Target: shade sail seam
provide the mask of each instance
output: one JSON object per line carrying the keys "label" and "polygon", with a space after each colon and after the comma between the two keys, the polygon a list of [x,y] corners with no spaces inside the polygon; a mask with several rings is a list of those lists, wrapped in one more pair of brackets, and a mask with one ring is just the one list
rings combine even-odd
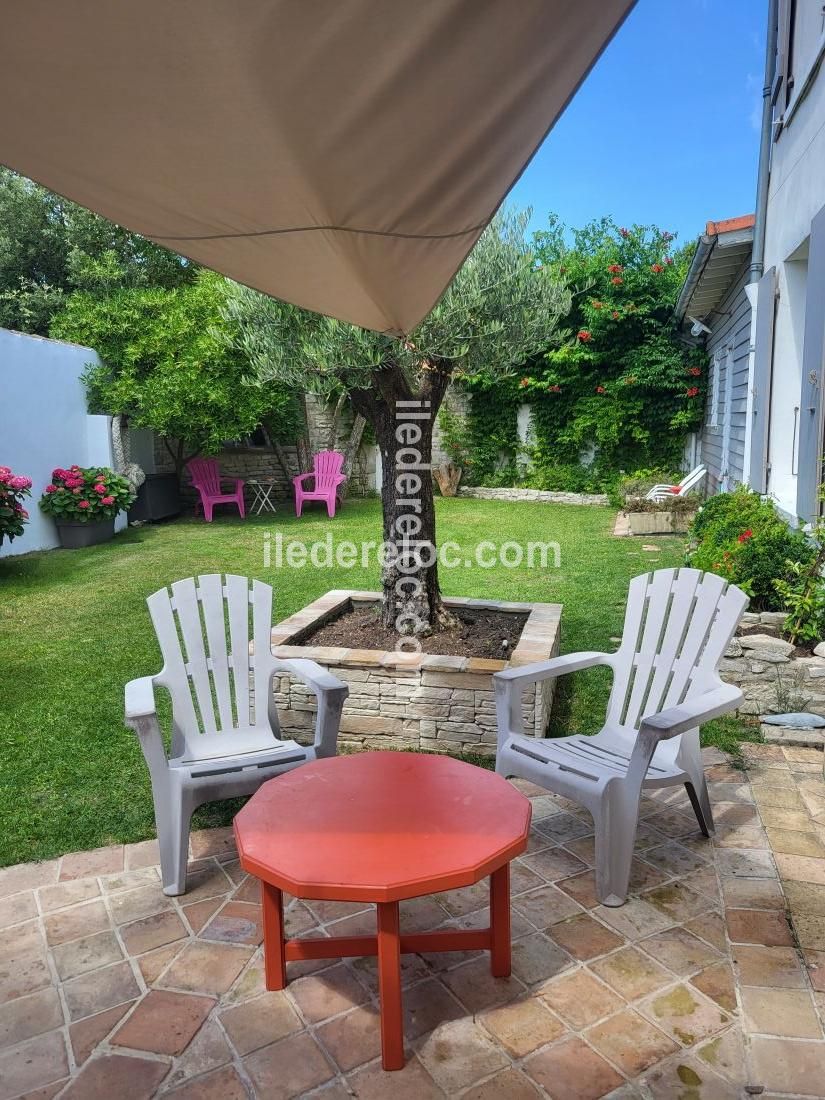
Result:
{"label": "shade sail seam", "polygon": [[408,233],[355,228],[333,225],[308,226],[233,233],[224,233],[184,236],[175,236],[150,234],[151,239],[157,241],[199,241],[248,238],[310,232],[341,232],[345,233],[416,240],[436,240],[451,239],[482,231],[488,222],[484,221],[463,230],[438,234]]}

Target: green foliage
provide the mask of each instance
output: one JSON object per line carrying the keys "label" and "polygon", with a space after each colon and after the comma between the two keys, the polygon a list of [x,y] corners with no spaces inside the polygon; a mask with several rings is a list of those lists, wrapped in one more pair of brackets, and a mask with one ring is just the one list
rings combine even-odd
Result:
{"label": "green foliage", "polygon": [[70,292],[80,289],[95,293],[107,293],[117,288],[158,286],[170,288],[192,283],[198,269],[193,263],[13,173],[0,166],[0,326],[45,335],[52,318]]}
{"label": "green foliage", "polygon": [[298,411],[291,393],[273,386],[263,387],[248,378],[249,362],[235,347],[220,310],[226,295],[226,279],[203,269],[192,284],[176,288],[119,289],[106,296],[87,292],[74,292],[51,325],[51,335],[95,347],[102,362],[88,367],[85,376],[92,411],[127,414],[134,425],[150,428],[164,436],[183,441],[190,452],[218,453],[226,440],[240,439],[263,422],[278,439],[293,439],[298,426]]}
{"label": "green foliage", "polygon": [[134,500],[134,494],[128,480],[105,467],[82,468],[74,465],[67,469],[57,468],[53,471],[51,483],[47,486],[39,502],[41,510],[57,519],[88,522],[115,517],[119,512],[127,509]]}
{"label": "green foliage", "polygon": [[573,247],[566,246],[562,225],[552,216],[549,229],[536,234],[537,254],[552,275],[565,280],[573,300],[568,322],[575,335],[560,347],[549,350],[543,358],[527,366],[520,384],[524,398],[536,403],[536,434],[564,460],[576,461],[580,452],[589,445],[596,446],[602,467],[612,469],[678,465],[685,433],[700,425],[706,384],[700,356],[683,344],[673,322],[673,311],[690,259],[690,248],[674,250],[672,234],[652,226],[618,227],[607,217],[573,232]]}
{"label": "green foliage", "polygon": [[487,229],[434,309],[406,339],[363,329],[268,298],[242,286],[232,286],[225,308],[227,321],[238,330],[240,347],[263,379],[274,379],[299,389],[310,389],[323,394],[373,388],[384,371],[401,371],[411,389],[417,389],[435,364],[461,379],[476,380],[512,374],[520,364],[553,341],[559,319],[569,307],[569,295],[558,280],[536,269],[534,257],[525,239],[527,214],[500,213]]}
{"label": "green foliage", "polygon": [[681,475],[673,473],[669,468],[639,468],[628,474],[622,474],[614,480],[609,491],[610,502],[615,508],[624,508],[627,497],[636,499],[645,497],[648,492],[656,485],[677,485],[681,479]]}
{"label": "green foliage", "polygon": [[699,511],[689,533],[698,544],[689,554],[689,563],[696,568],[716,573],[740,587],[752,597],[757,608],[781,610],[784,606],[775,582],[792,579],[793,575],[788,563],[810,564],[815,554],[815,549],[802,532],[790,528],[778,514],[773,505],[745,487],[738,487],[734,492],[719,494],[707,501]]}
{"label": "green foliage", "polygon": [[531,463],[529,470],[520,480],[520,484],[528,488],[561,492],[586,493],[599,493],[605,490],[605,477],[599,464],[586,465],[577,462],[571,463],[559,462],[551,450],[543,446],[527,447],[526,454]]}
{"label": "green foliage", "polygon": [[[787,577],[776,579],[775,587],[789,613],[784,625],[784,630],[792,642],[817,642],[825,638],[825,580],[822,575],[825,564],[825,516],[820,514],[809,534],[810,542],[814,550],[808,563],[796,559],[787,561]],[[819,501],[825,500],[825,486],[820,486]]]}

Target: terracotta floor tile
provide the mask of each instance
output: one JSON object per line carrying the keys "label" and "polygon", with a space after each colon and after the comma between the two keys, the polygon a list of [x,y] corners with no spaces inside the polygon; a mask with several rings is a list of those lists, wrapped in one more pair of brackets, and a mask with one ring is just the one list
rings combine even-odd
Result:
{"label": "terracotta floor tile", "polygon": [[38,912],[33,891],[26,891],[0,899],[0,929],[5,929],[37,916]]}
{"label": "terracotta floor tile", "polygon": [[520,914],[540,931],[546,930],[561,920],[579,913],[581,908],[566,894],[553,885],[547,885],[513,898],[512,907],[515,912]]}
{"label": "terracotta floor tile", "polygon": [[100,892],[97,880],[93,878],[63,882],[41,888],[38,892],[40,907],[45,914],[66,906],[90,900],[99,896]]}
{"label": "terracotta floor tile", "polygon": [[52,978],[44,952],[24,952],[0,963],[0,1004],[4,1004],[20,997],[50,986]]}
{"label": "terracotta floor tile", "polygon": [[79,1067],[86,1061],[96,1048],[116,1026],[131,1007],[134,1002],[130,1001],[73,1023],[69,1027],[69,1036],[76,1063]]}
{"label": "terracotta floor tile", "polygon": [[255,945],[260,944],[263,939],[262,910],[261,905],[232,901],[224,905],[201,932],[201,937],[208,940]]}
{"label": "terracotta floor tile", "polygon": [[750,986],[774,988],[804,988],[804,973],[796,951],[793,947],[772,947],[757,945],[737,945],[732,950],[734,961],[738,970],[739,981],[744,986]]}
{"label": "terracotta floor tile", "polygon": [[581,1100],[597,1100],[622,1085],[623,1079],[602,1057],[577,1037],[572,1037],[541,1051],[527,1059],[523,1066],[525,1072],[552,1096]]}
{"label": "terracotta floor tile", "polygon": [[172,908],[172,903],[170,898],[163,894],[161,883],[159,881],[155,884],[147,885],[131,890],[112,895],[110,903],[113,918],[116,924],[120,925],[143,919]]}
{"label": "terracotta floor tile", "polygon": [[160,858],[158,841],[154,839],[126,845],[124,849],[124,864],[126,871],[160,864]]}
{"label": "terracotta floor tile", "polygon": [[825,951],[825,918],[820,916],[801,913],[793,913],[793,923],[798,941],[804,950],[812,950]]}
{"label": "terracotta floor tile", "polygon": [[715,802],[712,807],[716,828],[722,828],[728,826],[753,825],[758,827],[760,823],[759,813],[753,804]]}
{"label": "terracotta floor tile", "polygon": [[233,830],[231,826],[194,831],[191,835],[190,846],[193,860],[201,859],[209,856],[226,857],[236,853],[236,848]]}
{"label": "terracotta floor tile", "polygon": [[516,1069],[508,1069],[487,1081],[473,1087],[466,1092],[462,1094],[462,1100],[537,1100],[539,1094],[536,1088],[523,1073]]}
{"label": "terracotta floor tile", "polygon": [[448,971],[441,976],[441,980],[466,1009],[471,1013],[476,1013],[495,1005],[504,1003],[520,995],[524,990],[523,984],[513,976],[506,978],[497,978],[491,974],[489,958],[486,954]]}
{"label": "terracotta floor tile", "polygon": [[0,898],[29,889],[35,889],[57,882],[58,864],[57,859],[43,862],[32,862],[0,868]]}
{"label": "terracotta floor tile", "polygon": [[183,912],[190,926],[195,934],[199,933],[212,917],[224,903],[224,896],[218,897],[183,906]]}
{"label": "terracotta floor tile", "polygon": [[569,877],[587,869],[587,864],[565,848],[555,847],[522,858],[523,864],[546,880],[550,882]]}
{"label": "terracotta floor tile", "polygon": [[586,1033],[586,1038],[598,1051],[630,1076],[635,1076],[679,1049],[678,1045],[658,1028],[654,1026],[633,1010],[628,1009],[589,1029]]}
{"label": "terracotta floor tile", "polygon": [[675,922],[681,922],[708,909],[710,903],[707,897],[689,888],[679,881],[675,881],[654,888],[645,892],[642,896],[643,900],[657,909]]}
{"label": "terracotta floor tile", "polygon": [[400,902],[400,924],[402,933],[411,933],[431,930],[438,927],[451,915],[434,897],[426,896]]}
{"label": "terracotta floor tile", "polygon": [[686,929],[712,945],[723,953],[727,953],[728,947],[726,925],[722,915],[714,910],[705,913],[684,923]]}
{"label": "terracotta floor tile", "polygon": [[740,783],[712,783],[708,785],[712,805],[719,802],[749,803],[754,800],[749,783],[745,781],[744,774]]}
{"label": "terracotta floor tile", "polygon": [[137,997],[140,991],[129,964],[124,961],[86,974],[64,983],[63,991],[71,1020],[76,1020],[99,1012]]}
{"label": "terracotta floor tile", "polygon": [[[446,1094],[439,1088],[416,1058],[409,1058],[402,1070],[393,1072],[392,1077],[392,1100],[444,1100]],[[374,1063],[346,1078],[356,1100],[387,1100],[387,1075],[379,1063]]]}
{"label": "terracotta floor tile", "polygon": [[754,793],[754,800],[759,808],[766,806],[772,806],[784,809],[800,811],[806,807],[796,790],[770,787],[763,787]]}
{"label": "terracotta floor tile", "polygon": [[447,1022],[460,1018],[464,1013],[464,1009],[440,982],[433,978],[419,983],[406,990],[403,995],[404,1033],[409,1042]]}
{"label": "terracotta floor tile", "polygon": [[680,876],[702,867],[706,860],[678,842],[674,840],[662,845],[649,849],[644,854],[644,860],[664,871],[670,876]]}
{"label": "terracotta floor tile", "polygon": [[115,845],[107,847],[65,855],[61,862],[59,881],[97,876],[112,873],[122,870],[124,865],[124,850],[122,845]]}
{"label": "terracotta floor tile", "polygon": [[687,976],[720,960],[719,952],[683,928],[674,928],[639,942],[638,946],[654,959],[661,960],[668,968],[681,976]]}
{"label": "terracotta floor tile", "polygon": [[741,849],[757,849],[764,850],[769,847],[768,836],[764,829],[751,825],[742,826],[722,827],[717,829],[714,839],[715,846],[723,848],[731,847]]}
{"label": "terracotta floor tile", "polygon": [[64,981],[79,975],[122,960],[123,953],[113,932],[105,931],[57,945],[51,951],[59,977]]}
{"label": "terracotta floor tile", "polygon": [[328,1081],[335,1073],[327,1058],[313,1038],[307,1032],[293,1035],[255,1051],[244,1059],[244,1066],[262,1097],[272,1100],[289,1100]]}
{"label": "terracotta floor tile", "polygon": [[566,1031],[565,1026],[538,999],[530,998],[520,1000],[485,1013],[479,1019],[497,1041],[515,1058],[521,1058],[542,1046],[561,1037]]}
{"label": "terracotta floor tile", "polygon": [[808,972],[809,977],[813,989],[817,992],[825,993],[825,951],[807,950],[806,948],[803,952],[805,966]]}
{"label": "terracotta floor tile", "polygon": [[132,890],[142,886],[157,885],[160,881],[157,867],[127,870],[101,877],[99,881],[104,894],[118,893],[125,890]]}
{"label": "terracotta floor tile", "polygon": [[68,1060],[63,1036],[58,1030],[35,1038],[23,1044],[0,1052],[0,1100],[16,1097],[66,1077],[69,1071]]}
{"label": "terracotta floor tile", "polygon": [[686,984],[655,995],[644,1005],[645,1014],[661,1029],[684,1046],[690,1046],[717,1033],[729,1023],[730,1017],[715,1003],[702,996]]}
{"label": "terracotta floor tile", "polygon": [[812,832],[768,827],[767,832],[771,847],[775,853],[779,853],[823,859],[825,855],[825,844]]}
{"label": "terracotta floor tile", "polygon": [[592,830],[591,826],[584,820],[574,815],[567,813],[558,813],[541,821],[536,824],[534,831],[546,838],[556,845],[588,835]]}
{"label": "terracotta floor tile", "polygon": [[[692,814],[684,813],[672,808],[668,808],[651,815],[645,819],[645,823],[655,829],[666,838],[677,839],[691,835],[697,831],[697,823],[695,818]],[[687,810],[690,811],[689,804]]]}
{"label": "terracotta floor tile", "polygon": [[648,1073],[644,1079],[644,1083],[652,1100],[688,1100],[739,1100],[742,1094],[741,1089],[724,1080],[695,1057],[688,1053],[668,1060]]}
{"label": "terracotta floor tile", "polygon": [[421,1043],[418,1054],[425,1068],[438,1086],[450,1096],[507,1067],[509,1061],[497,1045],[492,1042],[483,1028],[471,1019],[463,1018],[443,1024],[437,1028]]}
{"label": "terracotta floor tile", "polygon": [[[373,956],[347,960],[346,964],[355,974],[358,980],[374,997],[378,997],[378,976],[377,959]],[[401,955],[401,980],[402,988],[406,988],[422,979],[431,975],[431,969],[423,957],[418,955],[405,953]],[[467,961],[468,953],[455,953],[455,960],[459,962]],[[327,966],[336,965],[336,959],[326,960]],[[431,958],[438,958],[438,955],[431,955]]]}
{"label": "terracotta floor tile", "polygon": [[534,933],[515,940],[512,944],[512,973],[529,987],[545,981],[570,968],[573,963],[571,957],[556,944],[550,936],[542,933]]}
{"label": "terracotta floor tile", "polygon": [[557,882],[556,886],[566,893],[582,906],[588,909],[594,908],[600,903],[596,893],[595,871],[587,871]]}
{"label": "terracotta floor tile", "polygon": [[580,1030],[622,1008],[625,1003],[609,987],[598,980],[587,969],[580,969],[546,984],[541,991],[541,999],[569,1024],[575,1029]]}
{"label": "terracotta floor tile", "polygon": [[777,853],[776,858],[777,868],[781,879],[813,883],[825,886],[825,859],[806,856]]}
{"label": "terracotta floor tile", "polygon": [[347,1009],[364,1003],[367,998],[366,992],[349,969],[342,964],[338,964],[317,974],[290,982],[288,989],[304,1015],[312,1023],[320,1022]]}
{"label": "terracotta floor tile", "polygon": [[360,1006],[324,1024],[315,1033],[343,1072],[348,1072],[379,1056],[381,1052],[380,1017],[376,1006],[370,1004]]}
{"label": "terracotta floor tile", "polygon": [[554,925],[552,933],[554,939],[568,952],[579,960],[589,960],[624,945],[624,939],[586,914],[580,914]]}
{"label": "terracotta floor tile", "polygon": [[515,897],[526,892],[540,888],[545,884],[545,880],[525,866],[519,858],[511,862],[511,896]]}
{"label": "terracotta floor tile", "polygon": [[777,911],[767,911],[726,909],[726,917],[729,937],[732,943],[742,943],[761,944],[765,946],[792,946],[793,942],[789,926],[784,913]]}
{"label": "terracotta floor tile", "polygon": [[0,1049],[13,1046],[63,1025],[63,1014],[57,990],[49,987],[24,997],[18,998],[0,1006]]}
{"label": "terracotta floor tile", "polygon": [[761,809],[760,814],[764,825],[786,829],[806,831],[811,830],[811,819],[807,812],[801,811],[786,810],[779,807],[766,806]]}
{"label": "terracotta floor tile", "polygon": [[824,917],[825,913],[825,885],[790,880],[784,883],[784,889],[789,909],[792,917],[796,918],[800,915]]}
{"label": "terracotta floor tile", "polygon": [[235,1048],[242,1056],[278,1040],[302,1028],[303,1024],[283,991],[272,991],[223,1011],[220,1016],[222,1024]]}
{"label": "terracotta floor tile", "polygon": [[728,907],[737,908],[785,910],[785,905],[784,895],[780,884],[776,879],[748,879],[726,878],[723,882],[723,889],[725,902]]}
{"label": "terracotta floor tile", "polygon": [[56,912],[44,918],[44,925],[47,941],[50,946],[89,935],[96,932],[110,930],[109,916],[102,900],[96,900]]}
{"label": "terracotta floor tile", "polygon": [[139,956],[135,960],[146,983],[151,986],[158,980],[165,969],[183,948],[184,941],[178,941],[174,943]]}
{"label": "terracotta floor tile", "polygon": [[699,1062],[710,1067],[734,1084],[739,1085],[748,1079],[745,1058],[745,1045],[741,1027],[737,1025],[729,1028],[700,1046],[695,1052]]}
{"label": "terracotta floor tile", "polygon": [[198,942],[187,943],[163,976],[162,984],[167,987],[216,996],[226,992],[232,985],[252,955],[252,949],[226,944]]}
{"label": "terracotta floor tile", "polygon": [[771,852],[767,851],[739,849],[726,849],[722,848],[717,850],[716,855],[717,868],[722,876],[753,878],[775,878],[777,873]]}
{"label": "terracotta floor tile", "polygon": [[674,919],[643,899],[630,897],[621,907],[599,906],[593,914],[631,942],[663,930],[674,924]]}
{"label": "terracotta floor tile", "polygon": [[732,966],[727,962],[721,962],[707,968],[691,978],[691,984],[698,989],[727,1012],[735,1012],[737,1007],[735,980]]}
{"label": "terracotta floor tile", "polygon": [[128,952],[132,955],[142,954],[188,936],[187,932],[175,911],[165,911],[121,927],[120,934]]}
{"label": "terracotta floor tile", "polygon": [[628,947],[589,964],[591,969],[623,997],[631,1001],[647,995],[672,981],[672,976],[650,958],[633,947]]}
{"label": "terracotta floor tile", "polygon": [[787,989],[763,989],[744,987],[741,992],[745,1026],[752,1033],[786,1036],[801,1039],[822,1039],[822,1033],[817,1015],[810,995],[807,990]]}
{"label": "terracotta floor tile", "polygon": [[248,1100],[248,1094],[244,1083],[233,1066],[225,1066],[192,1080],[165,1094],[177,1100]]}
{"label": "terracotta floor tile", "polygon": [[183,1054],[174,1061],[173,1068],[165,1082],[166,1087],[172,1088],[192,1078],[197,1078],[231,1062],[233,1058],[233,1053],[222,1029],[214,1017],[210,1017],[199,1030]]}
{"label": "terracotta floor tile", "polygon": [[111,1041],[113,1045],[170,1056],[181,1054],[204,1022],[215,1003],[213,998],[189,994],[174,993],[163,990],[150,990],[128,1019],[115,1033]]}
{"label": "terracotta floor tile", "polygon": [[168,1072],[168,1064],[160,1061],[118,1054],[105,1054],[88,1061],[63,1094],[71,1100],[111,1100],[114,1096],[119,1100],[149,1100]]}

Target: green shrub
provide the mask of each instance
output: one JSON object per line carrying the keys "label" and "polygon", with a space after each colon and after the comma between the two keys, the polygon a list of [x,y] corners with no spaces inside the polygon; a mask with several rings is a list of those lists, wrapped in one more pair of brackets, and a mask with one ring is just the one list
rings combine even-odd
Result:
{"label": "green shrub", "polygon": [[783,610],[783,603],[774,582],[789,579],[790,562],[809,563],[816,551],[802,532],[789,527],[776,511],[772,504],[744,487],[739,487],[734,492],[716,495],[704,504],[691,527],[690,534],[697,545],[689,554],[689,563],[696,568],[716,573],[742,588],[753,598],[754,606],[764,609]]}

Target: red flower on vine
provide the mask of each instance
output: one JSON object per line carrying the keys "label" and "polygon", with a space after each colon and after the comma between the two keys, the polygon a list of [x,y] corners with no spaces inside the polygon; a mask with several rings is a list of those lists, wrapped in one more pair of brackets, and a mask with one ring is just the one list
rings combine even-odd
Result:
{"label": "red flower on vine", "polygon": [[526,387],[530,384],[530,377],[524,377],[520,380],[519,385],[522,389]]}
{"label": "red flower on vine", "polygon": [[606,393],[606,390],[604,386],[600,385],[596,386],[595,391],[598,394],[602,394]]}
{"label": "red flower on vine", "polygon": [[651,264],[651,269],[655,274],[662,273],[663,269],[662,265],[658,263]]}
{"label": "red flower on vine", "polygon": [[694,377],[699,377],[702,373],[699,367],[694,366],[688,369],[687,373]]}
{"label": "red flower on vine", "polygon": [[617,274],[623,271],[622,265],[616,263],[608,265],[608,272],[612,274]]}
{"label": "red flower on vine", "polygon": [[738,536],[737,540],[739,543],[743,543],[747,541],[753,537],[753,533],[751,529],[747,529]]}
{"label": "red flower on vine", "polygon": [[596,300],[592,300],[591,304],[593,308],[599,310],[603,308],[603,302]]}
{"label": "red flower on vine", "polygon": [[615,319],[619,319],[620,315],[619,311],[617,310],[613,310],[612,313],[612,318]]}
{"label": "red flower on vine", "polygon": [[613,285],[620,285],[624,282],[622,278],[618,276],[614,276],[611,281]]}
{"label": "red flower on vine", "polygon": [[628,229],[626,227],[622,227],[619,231],[621,236],[625,238],[629,237],[630,234]]}
{"label": "red flower on vine", "polygon": [[667,256],[664,261],[666,265],[672,265],[674,262],[673,257]]}
{"label": "red flower on vine", "polygon": [[560,385],[554,384],[547,387],[549,392],[556,393],[560,393],[561,389]]}
{"label": "red flower on vine", "polygon": [[692,398],[698,395],[699,391],[698,387],[693,386],[686,390],[686,395],[688,398]]}
{"label": "red flower on vine", "polygon": [[582,329],[577,333],[577,338],[580,342],[585,343],[589,342],[592,338],[592,335],[590,331],[586,329]]}

